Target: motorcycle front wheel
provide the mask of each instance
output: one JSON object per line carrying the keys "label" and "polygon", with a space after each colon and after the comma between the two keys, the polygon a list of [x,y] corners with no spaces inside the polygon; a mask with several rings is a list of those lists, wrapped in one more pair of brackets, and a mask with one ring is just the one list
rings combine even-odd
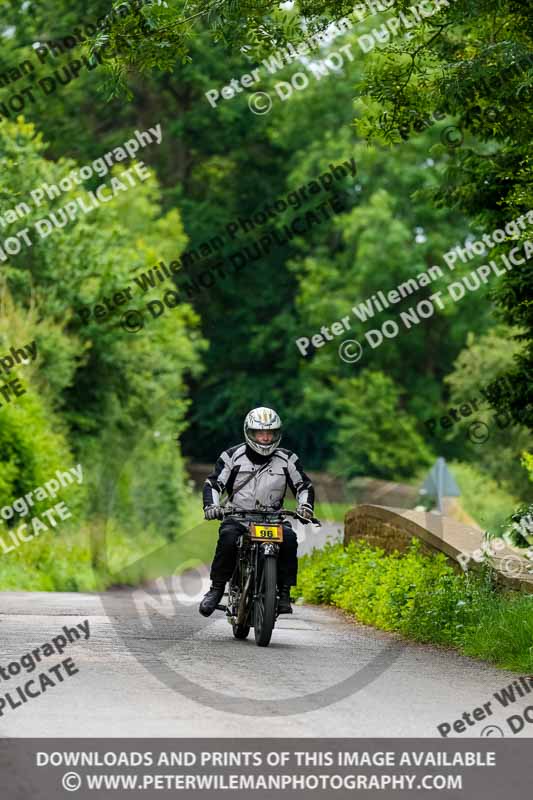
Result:
{"label": "motorcycle front wheel", "polygon": [[266,647],[270,642],[275,622],[276,612],[277,558],[267,556],[263,559],[263,563],[258,593],[255,600],[254,613],[254,631],[256,644],[262,647]]}

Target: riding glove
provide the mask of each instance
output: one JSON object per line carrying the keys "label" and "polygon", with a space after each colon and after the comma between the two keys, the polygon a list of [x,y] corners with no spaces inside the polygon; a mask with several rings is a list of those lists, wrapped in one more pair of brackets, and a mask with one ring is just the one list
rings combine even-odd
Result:
{"label": "riding glove", "polygon": [[313,511],[312,507],[306,504],[301,504],[296,508],[296,513],[305,519],[311,520],[313,517]]}
{"label": "riding glove", "polygon": [[206,520],[213,520],[222,518],[220,506],[215,504],[204,507],[204,516]]}

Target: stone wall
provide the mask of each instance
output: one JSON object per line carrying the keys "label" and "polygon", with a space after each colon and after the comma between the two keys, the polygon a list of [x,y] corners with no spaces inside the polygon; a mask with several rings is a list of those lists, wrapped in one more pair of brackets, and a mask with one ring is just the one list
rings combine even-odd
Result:
{"label": "stone wall", "polygon": [[413,537],[418,538],[421,542],[421,548],[422,552],[429,555],[438,552],[442,552],[441,548],[427,537],[427,531],[417,524],[388,509],[364,504],[348,511],[345,517],[345,526],[344,541],[345,545],[350,541],[364,539],[372,546],[379,547],[389,553],[395,550],[403,553],[408,549]]}
{"label": "stone wall", "polygon": [[[444,553],[450,563],[458,572],[463,573],[458,558],[466,553],[472,557],[467,569],[475,571],[481,566],[473,557],[474,552],[480,549],[483,541],[483,532],[478,528],[461,523],[450,517],[417,511],[369,505],[360,505],[348,511],[345,517],[344,545],[356,540],[364,539],[372,546],[379,547],[389,553],[393,551],[405,552],[414,536],[421,542],[421,551],[428,555],[437,552]],[[533,594],[533,576],[528,570],[529,562],[509,548],[505,548],[496,555],[488,559],[493,568],[496,582],[501,588]]]}

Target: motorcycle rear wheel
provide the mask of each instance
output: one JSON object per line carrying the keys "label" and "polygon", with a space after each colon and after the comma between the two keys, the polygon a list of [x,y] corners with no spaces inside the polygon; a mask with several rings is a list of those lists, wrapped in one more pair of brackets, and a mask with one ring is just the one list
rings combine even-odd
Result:
{"label": "motorcycle rear wheel", "polygon": [[256,644],[261,647],[266,647],[270,642],[275,622],[276,612],[277,559],[273,557],[265,557],[263,561],[263,565],[258,595],[255,601],[254,614],[254,632]]}

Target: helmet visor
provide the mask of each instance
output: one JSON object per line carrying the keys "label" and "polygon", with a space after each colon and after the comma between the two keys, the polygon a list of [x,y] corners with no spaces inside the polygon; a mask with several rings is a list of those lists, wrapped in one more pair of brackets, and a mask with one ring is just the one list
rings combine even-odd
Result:
{"label": "helmet visor", "polygon": [[279,429],[271,430],[253,429],[249,428],[247,432],[250,439],[258,445],[267,446],[278,442],[281,438],[281,432]]}

